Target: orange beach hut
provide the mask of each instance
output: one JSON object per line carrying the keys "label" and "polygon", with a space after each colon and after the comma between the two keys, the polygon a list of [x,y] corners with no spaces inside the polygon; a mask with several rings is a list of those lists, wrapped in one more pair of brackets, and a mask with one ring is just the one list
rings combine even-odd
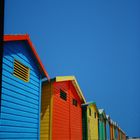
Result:
{"label": "orange beach hut", "polygon": [[41,126],[40,139],[43,140],[82,140],[82,111],[81,104],[85,103],[86,102],[81,90],[74,76],[61,76],[57,77],[54,77],[56,78],[50,80],[50,82],[46,81],[43,82],[42,91],[42,99],[41,118]]}
{"label": "orange beach hut", "polygon": [[114,120],[110,119],[110,140],[114,140],[114,136],[113,129],[114,125],[113,127],[113,121]]}

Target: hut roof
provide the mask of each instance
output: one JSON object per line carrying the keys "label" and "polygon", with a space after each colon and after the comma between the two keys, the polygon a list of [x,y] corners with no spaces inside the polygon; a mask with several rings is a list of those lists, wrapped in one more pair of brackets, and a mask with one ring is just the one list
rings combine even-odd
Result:
{"label": "hut roof", "polygon": [[35,57],[39,65],[36,66],[39,66],[40,71],[45,75],[42,76],[47,77],[48,80],[50,80],[49,76],[42,63],[33,45],[28,34],[21,34],[23,35],[19,34],[21,35],[4,35],[4,42],[13,41],[27,41],[27,43],[28,43],[31,50],[31,51]]}
{"label": "hut roof", "polygon": [[98,108],[97,107],[96,102],[92,101],[93,102],[87,102],[84,104],[82,104],[82,107],[85,107],[89,105],[94,105],[96,109],[97,113],[98,112]]}
{"label": "hut roof", "polygon": [[78,94],[78,95],[83,102],[86,103],[86,101],[81,90],[79,85],[78,84],[77,80],[76,80],[75,76],[57,76],[54,78],[50,80],[53,81],[58,82],[67,81],[71,81],[76,90]]}

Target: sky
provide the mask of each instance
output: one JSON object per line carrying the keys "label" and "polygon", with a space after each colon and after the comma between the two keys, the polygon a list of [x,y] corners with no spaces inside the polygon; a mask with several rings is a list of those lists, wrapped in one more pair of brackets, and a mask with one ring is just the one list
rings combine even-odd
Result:
{"label": "sky", "polygon": [[109,114],[112,119],[118,123],[121,128],[125,131],[128,136],[140,136],[140,0],[39,0],[5,0],[5,21],[4,34],[29,34],[32,41],[45,67],[51,78],[58,76],[74,75],[76,77],[82,91],[87,101],[95,101],[98,107],[105,109],[106,114]]}

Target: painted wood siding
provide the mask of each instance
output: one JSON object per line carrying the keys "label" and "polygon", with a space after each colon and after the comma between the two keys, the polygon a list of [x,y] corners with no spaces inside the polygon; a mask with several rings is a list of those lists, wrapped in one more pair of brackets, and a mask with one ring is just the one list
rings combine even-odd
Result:
{"label": "painted wood siding", "polygon": [[[98,140],[98,112],[96,110],[95,105],[91,105],[90,107],[92,108],[92,116],[91,123],[93,123],[89,126],[91,126],[91,139],[88,140],[90,140],[94,139],[92,140]],[[96,113],[96,117],[95,119],[94,113]]]}
{"label": "painted wood siding", "polygon": [[51,133],[50,135],[51,127],[51,99],[52,95],[51,90],[51,83],[45,83],[44,85],[43,83],[42,90],[42,95],[41,110],[41,124],[40,135],[40,139],[43,140],[50,140],[51,138]]}
{"label": "painted wood siding", "polygon": [[123,140],[122,132],[120,130],[120,140]]}
{"label": "painted wood siding", "polygon": [[106,134],[105,129],[105,125],[103,120],[99,120],[99,139],[102,140],[106,140]]}
{"label": "painted wood siding", "polygon": [[88,140],[92,140],[94,136],[93,133],[94,129],[93,131],[94,127],[94,119],[93,108],[90,104],[87,108],[87,115],[88,129]]}
{"label": "painted wood siding", "polygon": [[[90,104],[86,106],[83,106],[82,111],[83,128],[83,140],[98,140],[98,113],[95,106],[96,105]],[[95,118],[95,114],[96,112],[96,116]],[[91,110],[91,114],[90,112]]]}
{"label": "painted wood siding", "polygon": [[115,126],[113,124],[113,140],[115,140]]}
{"label": "painted wood siding", "polygon": [[[39,113],[40,87],[40,75],[39,71],[36,66],[35,62],[31,54],[29,53],[27,44],[23,41],[19,41],[15,42],[8,42],[4,44],[4,53],[2,69],[3,69],[2,74],[2,92],[0,122],[0,139],[7,139],[14,140],[16,139],[21,140],[25,139],[30,140],[38,140],[39,138]],[[25,82],[21,80],[14,76],[13,75],[13,67],[14,59],[18,60],[22,63],[30,68],[30,78],[29,82]]]}
{"label": "painted wood siding", "polygon": [[83,107],[82,108],[82,140],[88,140],[87,126],[87,106]]}
{"label": "painted wood siding", "polygon": [[120,131],[118,127],[118,140],[120,140]]}
{"label": "painted wood siding", "polygon": [[[51,87],[47,85],[46,87],[43,83],[42,98],[42,102],[41,121],[41,139],[46,140],[52,139],[55,140],[82,140],[82,116],[81,101],[75,89],[71,83],[70,81],[60,82],[56,82],[52,81],[51,83]],[[60,94],[61,93],[66,93],[66,100],[62,97],[61,99]],[[77,106],[74,106],[73,103],[73,99],[76,99],[77,101]],[[51,106],[52,109],[50,109],[50,104]],[[53,127],[48,127],[51,125]],[[52,110],[52,113],[49,111]],[[45,96],[44,94],[45,92]]]}
{"label": "painted wood siding", "polygon": [[126,136],[123,132],[122,135],[122,140],[126,140]]}
{"label": "painted wood siding", "polygon": [[110,140],[110,128],[109,123],[110,122],[106,121],[106,134],[107,140]]}
{"label": "painted wood siding", "polygon": [[115,140],[118,140],[118,131],[117,127],[114,127],[115,136]]}
{"label": "painted wood siding", "polygon": [[122,131],[121,134],[121,140],[124,140]]}
{"label": "painted wood siding", "polygon": [[[70,113],[69,104],[70,100],[69,91],[69,82],[54,82],[53,87],[53,109],[52,124],[53,122],[52,127],[52,140],[70,140],[70,125],[69,118],[70,120],[69,111]],[[64,100],[60,98],[60,89],[67,93],[67,101]]]}
{"label": "painted wood siding", "polygon": [[[82,110],[81,105],[82,103],[75,89],[72,84],[71,82],[70,84],[70,92],[71,90],[70,97],[70,126],[71,130],[70,132],[71,136],[71,140],[82,140]],[[73,99],[76,99],[77,101],[77,107],[73,105]]]}
{"label": "painted wood siding", "polygon": [[113,137],[113,126],[114,125],[110,124],[110,140],[111,140],[115,139]]}

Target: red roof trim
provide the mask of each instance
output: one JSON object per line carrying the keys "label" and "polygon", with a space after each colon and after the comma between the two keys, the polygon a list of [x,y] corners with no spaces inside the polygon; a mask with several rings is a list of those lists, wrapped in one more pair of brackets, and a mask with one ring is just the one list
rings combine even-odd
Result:
{"label": "red roof trim", "polygon": [[28,34],[24,34],[26,35],[4,35],[4,41],[14,41],[23,40],[27,40],[31,49],[37,60],[40,66],[40,67],[49,81],[50,81],[50,78],[42,63],[33,45]]}

